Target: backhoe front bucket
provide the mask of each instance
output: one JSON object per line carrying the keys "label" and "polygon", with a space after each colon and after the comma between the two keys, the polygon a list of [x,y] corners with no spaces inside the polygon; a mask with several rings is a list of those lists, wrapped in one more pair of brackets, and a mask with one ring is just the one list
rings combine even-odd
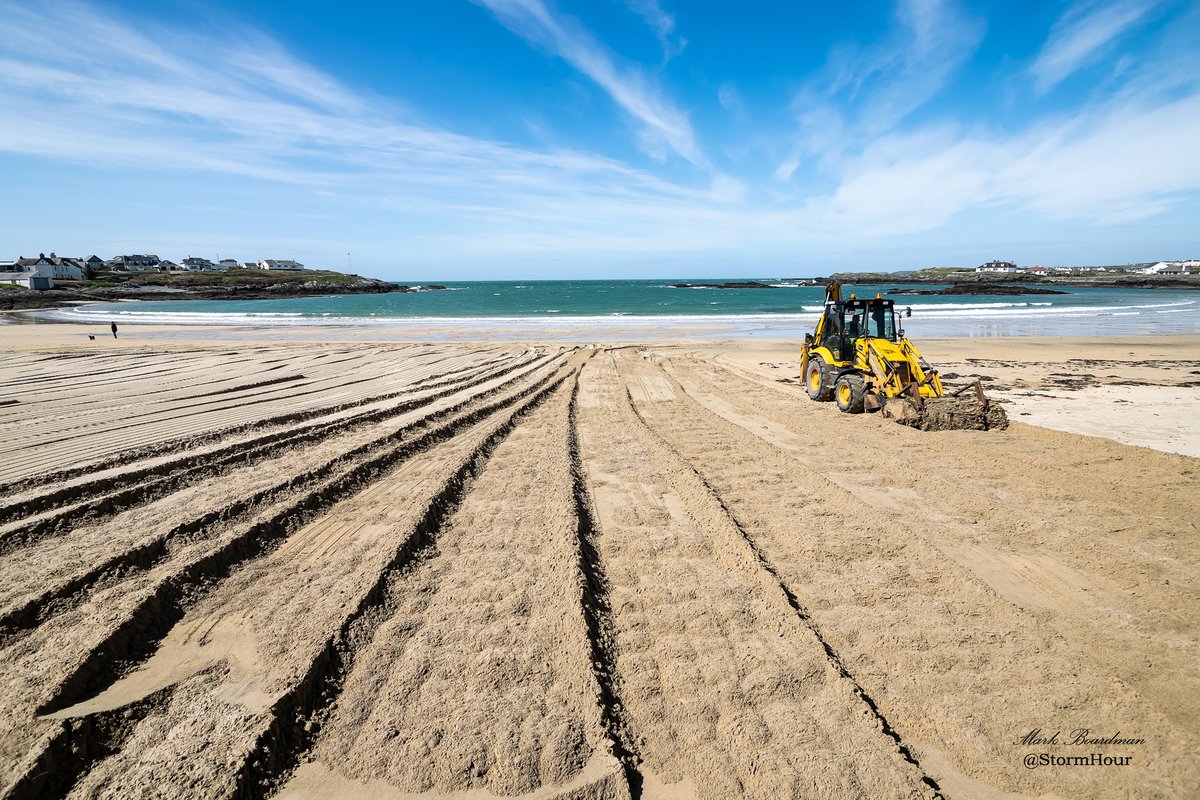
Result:
{"label": "backhoe front bucket", "polygon": [[1007,415],[1001,406],[988,400],[983,393],[981,382],[977,381],[942,397],[924,398],[919,406],[911,397],[905,396],[886,399],[882,411],[883,415],[899,423],[925,431],[958,430],[1004,430],[1008,424]]}

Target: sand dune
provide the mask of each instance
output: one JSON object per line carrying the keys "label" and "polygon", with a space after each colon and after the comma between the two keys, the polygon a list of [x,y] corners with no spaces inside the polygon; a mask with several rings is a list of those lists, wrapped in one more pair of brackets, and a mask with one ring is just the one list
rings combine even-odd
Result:
{"label": "sand dune", "polygon": [[[210,342],[201,348],[7,351],[0,373],[0,681],[0,797],[761,798],[802,797],[1191,797],[1200,783],[1200,661],[1197,650],[1196,459],[1019,423],[1005,431],[922,433],[871,415],[849,416],[803,397],[785,350],[686,346],[437,345],[372,343],[278,344]],[[1128,766],[1026,766],[1030,755],[1131,757]],[[1072,730],[1144,740],[1141,744],[1068,745]],[[1034,730],[1059,744],[1020,744]]]}

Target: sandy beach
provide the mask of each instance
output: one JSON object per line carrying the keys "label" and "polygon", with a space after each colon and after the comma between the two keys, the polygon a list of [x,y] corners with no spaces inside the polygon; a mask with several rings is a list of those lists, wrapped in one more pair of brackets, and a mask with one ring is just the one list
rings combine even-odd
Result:
{"label": "sandy beach", "polygon": [[991,798],[1193,797],[1200,788],[1200,597],[1196,549],[1200,444],[1200,337],[937,339],[917,342],[953,386],[980,379],[1013,420],[1008,430],[927,433],[808,400],[798,380],[797,341],[672,338],[616,344],[446,341],[449,331],[430,328],[426,341],[398,341],[384,329],[123,327],[118,340],[70,325],[6,325],[0,349],[0,797],[161,797],[490,798],[970,797]]}

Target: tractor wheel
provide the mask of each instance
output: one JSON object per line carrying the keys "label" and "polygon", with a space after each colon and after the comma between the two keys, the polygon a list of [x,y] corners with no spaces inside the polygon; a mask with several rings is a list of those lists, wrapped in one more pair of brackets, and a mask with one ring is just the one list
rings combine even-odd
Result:
{"label": "tractor wheel", "polygon": [[810,359],[805,380],[808,395],[812,400],[821,401],[827,401],[832,399],[832,388],[829,384],[828,373],[824,359],[819,356],[815,356]]}
{"label": "tractor wheel", "polygon": [[834,391],[835,399],[840,411],[847,413],[861,413],[864,408],[865,384],[863,377],[855,372],[841,376],[837,382]]}

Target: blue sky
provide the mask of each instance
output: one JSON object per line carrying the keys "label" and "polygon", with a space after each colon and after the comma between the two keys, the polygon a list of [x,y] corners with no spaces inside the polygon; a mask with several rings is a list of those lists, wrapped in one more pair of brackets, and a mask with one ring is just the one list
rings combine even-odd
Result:
{"label": "blue sky", "polygon": [[298,259],[311,266],[345,267],[350,252],[355,272],[397,279],[818,275],[837,270],[971,265],[997,257],[1029,264],[1102,264],[1200,256],[1200,3],[1175,0],[1068,0],[1061,2],[677,2],[673,0],[405,0],[389,3],[210,3],[137,0],[104,3],[0,2],[0,258],[41,252]]}

